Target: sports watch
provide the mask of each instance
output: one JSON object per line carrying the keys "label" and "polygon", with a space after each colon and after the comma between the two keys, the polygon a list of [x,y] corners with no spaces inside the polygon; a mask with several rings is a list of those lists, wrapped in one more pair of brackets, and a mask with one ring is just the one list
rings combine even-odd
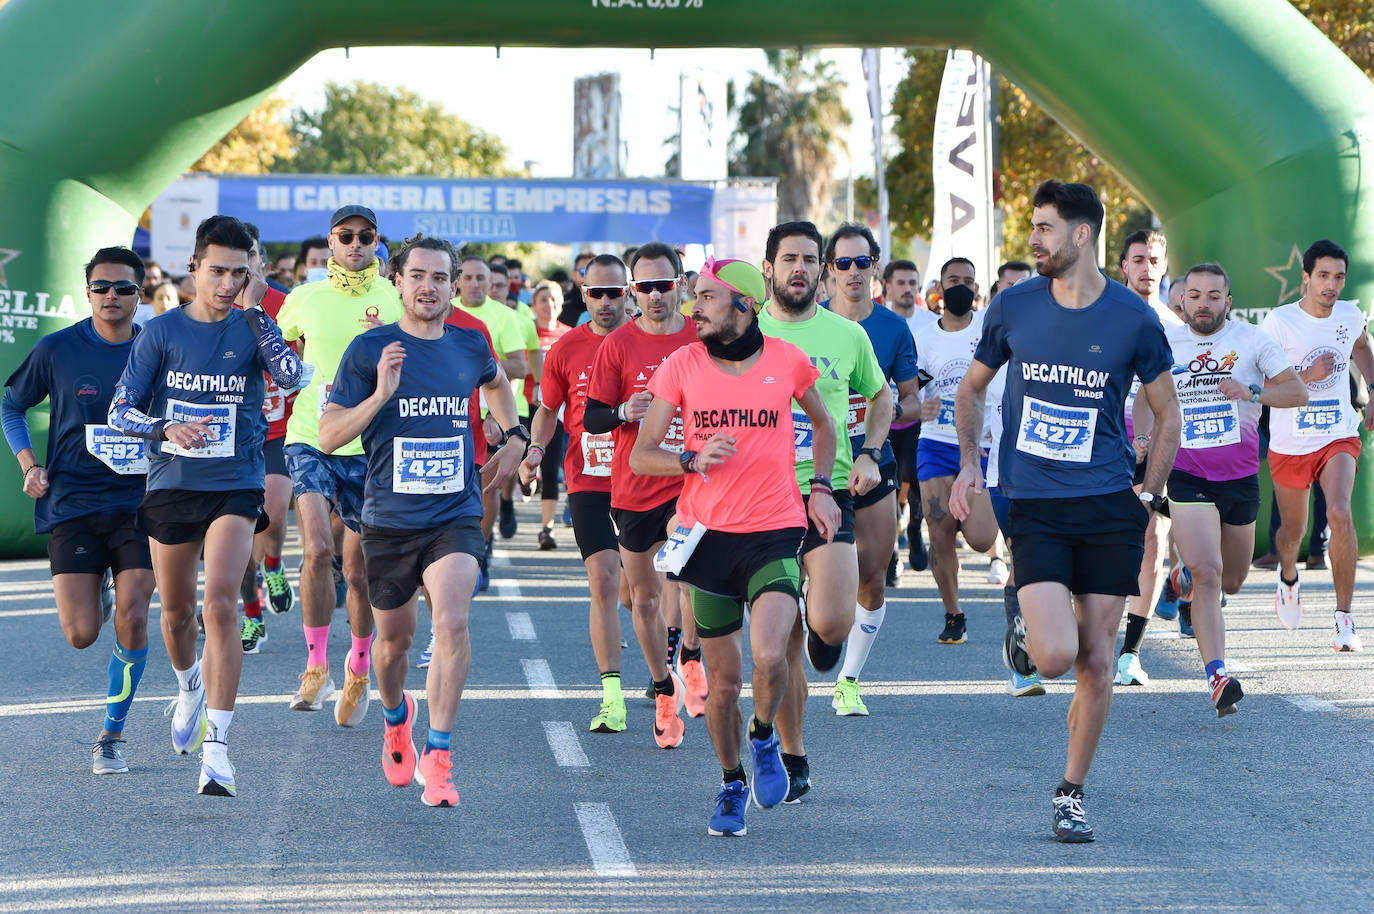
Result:
{"label": "sports watch", "polygon": [[858,450],[856,455],[864,455],[869,456],[876,465],[881,465],[882,461],[882,449],[878,447],[865,447]]}

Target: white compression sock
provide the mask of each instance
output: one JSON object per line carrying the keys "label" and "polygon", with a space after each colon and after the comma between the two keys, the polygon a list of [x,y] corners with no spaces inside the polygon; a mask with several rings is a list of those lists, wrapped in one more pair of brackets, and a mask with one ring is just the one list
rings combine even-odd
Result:
{"label": "white compression sock", "polygon": [[867,660],[886,613],[885,601],[877,610],[871,611],[856,605],[854,624],[848,636],[848,645],[844,662],[840,675],[847,678],[858,679]]}

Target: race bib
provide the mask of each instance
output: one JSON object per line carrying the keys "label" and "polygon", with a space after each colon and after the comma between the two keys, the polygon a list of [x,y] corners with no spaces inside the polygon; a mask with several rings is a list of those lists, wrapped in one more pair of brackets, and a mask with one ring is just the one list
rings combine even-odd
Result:
{"label": "race bib", "polygon": [[706,529],[702,523],[697,522],[690,528],[678,525],[654,556],[654,567],[658,571],[676,574],[680,572],[703,536]]}
{"label": "race bib", "polygon": [[465,475],[464,437],[456,436],[448,438],[420,438],[398,437],[393,439],[393,491],[399,494],[452,494],[464,489]]}
{"label": "race bib", "polygon": [[955,425],[955,400],[946,398],[939,398],[940,407],[935,422],[937,426],[953,429]]}
{"label": "race bib", "polygon": [[268,375],[266,382],[263,404],[263,413],[268,422],[279,421],[285,417],[285,408],[287,396]]}
{"label": "race bib", "polygon": [[1294,435],[1304,437],[1327,437],[1341,424],[1342,418],[1341,400],[1337,399],[1311,400],[1307,405],[1298,409],[1294,417]]}
{"label": "race bib", "polygon": [[685,445],[685,434],[681,415],[676,413],[662,441],[662,448],[676,454],[683,453]]}
{"label": "race bib", "polygon": [[793,411],[792,416],[795,438],[795,458],[796,462],[808,461],[813,459],[813,428],[810,418],[804,413],[800,413]]}
{"label": "race bib", "polygon": [[860,394],[851,391],[849,398],[848,413],[846,424],[848,436],[852,438],[864,433],[868,400]]}
{"label": "race bib", "polygon": [[332,391],[332,381],[322,381],[318,390],[319,401],[317,405],[317,415],[322,416],[328,403],[330,395]]}
{"label": "race bib", "polygon": [[149,467],[145,440],[124,435],[106,425],[98,424],[88,424],[84,427],[87,451],[116,473],[122,475],[146,475]]}
{"label": "race bib", "polygon": [[1224,403],[1211,403],[1184,407],[1182,411],[1182,439],[1181,446],[1187,449],[1206,449],[1240,443],[1239,419],[1235,402],[1229,401]]}
{"label": "race bib", "polygon": [[200,448],[183,448],[168,441],[162,442],[162,454],[195,458],[218,458],[233,457],[235,452],[236,404],[200,404],[168,399],[165,418],[174,423],[193,422],[208,418],[210,422],[206,432],[207,446]]}
{"label": "race bib", "polygon": [[1091,460],[1097,409],[1088,407],[1069,407],[1046,402],[1026,395],[1023,399],[1022,419],[1017,438],[1016,449],[1031,455],[1053,460],[1087,464]]}
{"label": "race bib", "polygon": [[612,433],[593,434],[583,431],[581,439],[583,463],[582,475],[597,477],[609,477],[612,472],[614,453],[614,442]]}

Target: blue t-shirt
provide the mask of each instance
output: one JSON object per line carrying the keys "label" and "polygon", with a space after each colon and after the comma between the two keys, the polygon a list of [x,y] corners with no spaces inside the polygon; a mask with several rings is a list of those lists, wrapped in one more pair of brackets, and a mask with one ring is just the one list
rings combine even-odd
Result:
{"label": "blue t-shirt", "polygon": [[145,440],[126,437],[106,424],[109,403],[139,331],[128,342],[112,344],[100,337],[90,318],[41,338],[7,382],[15,406],[25,411],[50,398],[50,416],[46,453],[49,490],[34,503],[35,532],[46,533],[58,524],[95,513],[134,512],[144,495],[147,466]]}
{"label": "blue t-shirt", "polygon": [[367,426],[361,437],[368,463],[362,520],[369,527],[412,530],[437,528],[462,517],[482,516],[481,484],[473,462],[473,432],[469,422],[469,400],[474,389],[491,381],[498,369],[488,344],[480,332],[445,324],[445,336],[433,341],[409,335],[396,323],[359,334],[347,348],[334,380],[329,402],[352,408],[367,399],[376,388],[376,369],[383,347],[394,341],[401,341],[406,353],[397,390]]}
{"label": "blue t-shirt", "polygon": [[988,308],[975,359],[993,369],[1008,364],[1003,402],[1004,421],[999,459],[999,491],[1011,499],[1088,496],[1130,489],[1135,457],[1124,424],[1124,402],[1135,375],[1146,383],[1172,368],[1172,354],[1159,318],[1138,296],[1110,278],[1101,297],[1085,309],[1069,309],[1058,304],[1049,292],[1049,279],[1038,276],[1000,292]]}
{"label": "blue t-shirt", "polygon": [[177,422],[195,421],[206,416],[211,418],[209,446],[188,451],[166,441],[149,441],[148,490],[177,489],[198,491],[261,490],[265,485],[264,445],[268,422],[262,411],[267,365],[260,355],[255,334],[240,311],[234,309],[225,319],[214,322],[195,321],[181,308],[173,308],[147,322],[135,342],[120,385],[128,391],[131,405],[151,416]]}
{"label": "blue t-shirt", "polygon": [[[906,320],[886,307],[874,304],[871,314],[859,323],[868,335],[885,378],[892,384],[902,383],[916,378],[918,370],[914,341]],[[851,390],[848,426],[852,452],[855,456],[865,441],[864,425],[867,399],[857,392]],[[884,438],[880,463],[884,465],[896,459],[888,438]]]}

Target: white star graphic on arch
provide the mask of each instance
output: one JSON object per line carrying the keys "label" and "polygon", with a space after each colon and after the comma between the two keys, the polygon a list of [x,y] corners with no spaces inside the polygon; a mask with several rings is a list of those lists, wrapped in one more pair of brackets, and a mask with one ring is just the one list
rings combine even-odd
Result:
{"label": "white star graphic on arch", "polygon": [[18,257],[22,252],[18,250],[6,249],[0,249],[0,288],[9,288],[5,271],[5,265]]}

